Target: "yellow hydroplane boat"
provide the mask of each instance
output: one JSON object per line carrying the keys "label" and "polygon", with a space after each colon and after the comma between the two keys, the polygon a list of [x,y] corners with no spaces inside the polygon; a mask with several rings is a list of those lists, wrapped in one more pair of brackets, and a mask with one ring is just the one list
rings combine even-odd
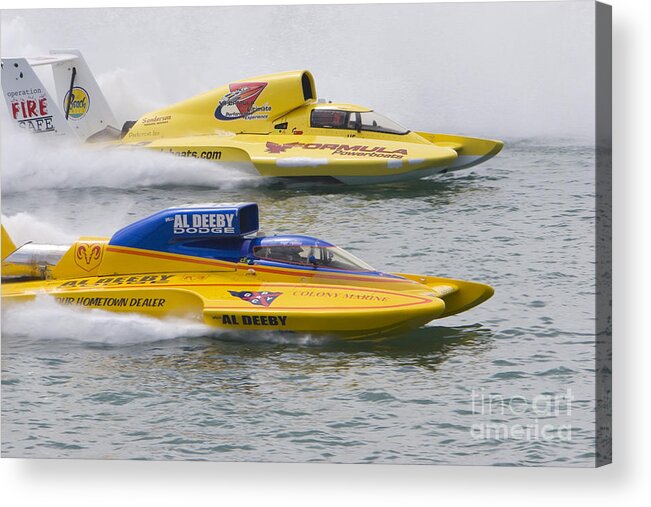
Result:
{"label": "yellow hydroplane boat", "polygon": [[477,283],[422,275],[384,273],[376,270],[346,251],[320,239],[295,235],[264,236],[258,229],[258,206],[253,203],[229,205],[203,205],[169,208],[127,226],[109,238],[83,237],[70,246],[37,245],[29,243],[17,248],[2,227],[2,304],[6,305],[33,299],[40,294],[47,294],[64,306],[140,313],[153,316],[181,316],[230,330],[278,330],[303,333],[322,333],[357,338],[393,333],[419,327],[430,321],[463,312],[483,302],[494,294],[491,287]]}
{"label": "yellow hydroplane boat", "polygon": [[[136,121],[127,121],[120,130],[111,111],[81,54],[75,50],[56,50],[44,58],[3,58],[2,85],[9,110],[17,123],[29,131],[74,134],[85,142],[107,142],[122,147],[143,147],[182,157],[206,159],[252,167],[264,177],[329,179],[349,184],[383,183],[414,179],[471,167],[494,157],[504,145],[499,141],[452,135],[410,131],[367,107],[318,100],[313,75],[307,70],[278,73],[232,82],[222,87],[144,115]],[[54,102],[32,69],[36,65],[52,65],[59,100]]]}

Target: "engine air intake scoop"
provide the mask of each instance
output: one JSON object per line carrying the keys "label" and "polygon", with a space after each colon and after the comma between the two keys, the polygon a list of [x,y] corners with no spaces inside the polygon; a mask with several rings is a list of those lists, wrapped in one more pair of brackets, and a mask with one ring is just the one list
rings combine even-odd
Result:
{"label": "engine air intake scoop", "polygon": [[259,230],[259,218],[257,203],[238,203],[236,204],[206,204],[168,208],[136,222],[116,232],[110,240],[109,245],[167,252],[177,251],[179,246],[196,242],[210,240],[228,242],[233,239],[241,238]]}

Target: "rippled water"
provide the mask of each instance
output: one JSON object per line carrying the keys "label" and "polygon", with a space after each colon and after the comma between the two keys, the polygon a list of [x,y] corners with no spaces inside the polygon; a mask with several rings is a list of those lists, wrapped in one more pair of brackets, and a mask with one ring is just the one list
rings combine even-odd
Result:
{"label": "rippled water", "polygon": [[325,238],[348,249],[380,270],[434,274],[489,283],[497,291],[491,300],[467,313],[439,321],[408,335],[376,342],[348,342],[303,336],[225,334],[187,323],[60,308],[45,300],[2,312],[2,456],[44,457],[481,464],[592,466],[594,459],[594,149],[573,141],[510,140],[498,158],[470,170],[403,185],[363,188],[342,186],[269,183],[199,163],[189,167],[170,157],[134,161],[111,154],[110,159],[57,153],[39,160],[39,166],[3,164],[3,221],[18,240],[67,241],[75,234],[111,234],[115,229],[161,208],[189,202],[258,201],[265,231],[304,233]]}

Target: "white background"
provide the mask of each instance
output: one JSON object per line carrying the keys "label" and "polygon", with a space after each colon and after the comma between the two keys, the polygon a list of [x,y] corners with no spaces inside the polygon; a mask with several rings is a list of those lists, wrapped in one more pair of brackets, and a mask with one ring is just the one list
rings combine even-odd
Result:
{"label": "white background", "polygon": [[[71,506],[158,505],[379,505],[398,505],[549,506],[577,504],[604,505],[647,505],[651,497],[651,469],[650,407],[645,391],[650,384],[651,347],[644,308],[650,299],[645,284],[649,282],[648,254],[650,167],[643,158],[650,142],[649,114],[651,27],[648,0],[613,0],[614,90],[614,319],[614,464],[598,469],[546,469],[365,465],[333,465],[164,462],[139,462],[0,459],[0,493],[3,505]],[[131,2],[79,1],[55,2],[63,7],[174,5],[179,1]],[[45,1],[1,1],[2,8],[50,7]],[[215,5],[223,2],[193,0],[192,5]],[[246,4],[273,3],[247,0]]]}

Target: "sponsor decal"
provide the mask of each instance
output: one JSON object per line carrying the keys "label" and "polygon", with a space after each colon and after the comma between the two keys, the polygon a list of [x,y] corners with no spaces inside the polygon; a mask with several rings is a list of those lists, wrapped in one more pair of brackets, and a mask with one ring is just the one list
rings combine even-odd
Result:
{"label": "sponsor decal", "polygon": [[195,214],[175,214],[173,218],[171,217],[164,219],[167,221],[173,221],[173,234],[208,234],[212,233],[217,234],[236,234],[234,223],[235,213],[197,213]]}
{"label": "sponsor decal", "polygon": [[[133,132],[133,130],[130,130],[127,135],[128,138],[132,138],[153,137],[158,137],[161,135],[160,131],[154,130],[142,132],[138,131],[137,132]],[[161,151],[163,151],[162,148]],[[150,142],[152,141],[147,141]]]}
{"label": "sponsor decal", "polygon": [[266,142],[266,152],[277,154],[278,153],[284,153],[287,149],[295,146],[300,143],[294,143],[280,144],[272,142]]}
{"label": "sponsor decal", "polygon": [[86,271],[91,271],[95,269],[100,265],[103,254],[102,244],[98,243],[79,243],[76,248],[74,258],[75,263],[81,268]]}
{"label": "sponsor decal", "polygon": [[292,291],[292,295],[303,298],[307,297],[310,298],[321,298],[345,300],[367,301],[380,302],[385,302],[389,300],[389,297],[368,293],[339,292],[324,290],[300,289]]}
{"label": "sponsor decal", "polygon": [[287,316],[276,315],[278,316],[270,315],[251,315],[253,316],[243,315],[239,316],[235,315],[224,315],[220,316],[213,316],[213,320],[221,320],[222,325],[249,326],[286,327],[287,320]]}
{"label": "sponsor decal", "polygon": [[189,275],[183,275],[182,278],[183,281],[202,281],[208,278],[208,275],[207,275],[187,274]]}
{"label": "sponsor decal", "polygon": [[258,98],[268,83],[264,82],[249,82],[245,83],[237,83],[229,84],[229,92],[220,99],[214,114],[215,118],[219,120],[226,121],[240,119],[251,120],[268,119],[269,115],[263,113],[269,113],[273,109],[267,104],[256,106],[255,102]]}
{"label": "sponsor decal", "polygon": [[388,158],[391,159],[401,159],[408,154],[406,149],[389,150],[382,146],[355,145],[339,144],[305,143],[296,142],[280,144],[272,142],[266,142],[266,152],[275,154],[284,153],[289,149],[298,148],[305,150],[325,150],[330,151],[332,155],[336,155],[362,157]]}
{"label": "sponsor decal", "polygon": [[100,277],[93,281],[87,279],[67,281],[57,287],[62,288],[78,287],[82,288],[87,287],[110,286],[122,285],[153,284],[163,284],[168,282],[176,275],[139,275],[135,276]]}
{"label": "sponsor decal", "polygon": [[278,292],[260,291],[261,292],[245,291],[240,292],[234,291],[228,291],[233,296],[239,298],[250,303],[254,305],[268,307],[283,293]]}
{"label": "sponsor decal", "polygon": [[[210,160],[217,160],[221,159],[222,153],[221,151],[203,151],[181,150],[174,151],[171,147],[168,151],[175,156],[184,157],[198,158]],[[161,151],[165,151],[162,148]]]}
{"label": "sponsor decal", "polygon": [[65,96],[63,102],[63,109],[64,115],[68,108],[68,104],[70,106],[68,119],[73,120],[80,120],[86,115],[90,107],[90,97],[86,90],[80,87],[73,87],[72,94],[68,91]]}
{"label": "sponsor decal", "polygon": [[7,92],[6,96],[12,100],[16,99],[17,97],[21,97],[25,96],[32,97],[38,95],[44,96],[42,89],[38,88],[29,88],[31,89],[13,91]]}
{"label": "sponsor decal", "polygon": [[107,307],[144,308],[154,308],[163,307],[167,301],[163,298],[148,298],[108,297],[57,297],[56,301],[61,304],[66,305],[71,305],[87,307],[98,307],[102,308]]}
{"label": "sponsor decal", "polygon": [[10,100],[11,113],[14,120],[18,123],[20,127],[25,128],[35,133],[49,132],[55,130],[52,117],[48,112],[48,104],[47,97],[43,91],[39,88],[29,88],[31,89],[11,92],[7,92],[7,96]]}
{"label": "sponsor decal", "polygon": [[165,124],[169,122],[171,118],[171,115],[160,116],[156,115],[156,116],[145,118],[142,119],[141,122],[143,126],[149,126],[154,125]]}

